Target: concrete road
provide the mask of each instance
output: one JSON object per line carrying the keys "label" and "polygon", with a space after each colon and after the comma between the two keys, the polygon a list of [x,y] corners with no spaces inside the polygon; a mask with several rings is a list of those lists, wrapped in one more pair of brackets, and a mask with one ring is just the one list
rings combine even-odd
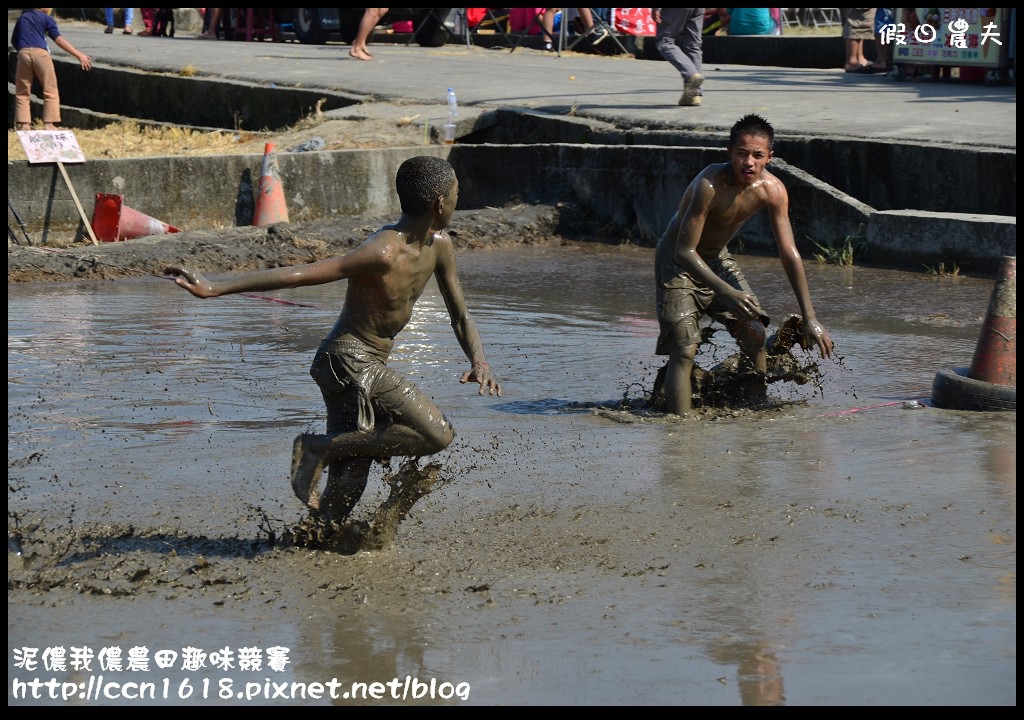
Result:
{"label": "concrete road", "polygon": [[[202,41],[182,32],[173,38],[105,35],[101,24],[61,20],[62,33],[74,46],[90,55],[96,63],[178,74],[188,66],[202,74],[257,83],[327,89],[384,101],[434,105],[443,117],[448,86],[456,89],[461,104],[481,109],[512,107],[598,119],[629,128],[727,130],[743,113],[758,112],[772,122],[779,134],[883,139],[895,142],[936,143],[983,148],[1016,148],[1016,86],[992,86],[956,81],[898,81],[886,76],[845,74],[843,70],[724,65],[707,66],[704,105],[698,108],[677,106],[682,80],[667,62],[574,53],[555,54],[524,48],[514,50],[452,44],[437,48],[379,42],[372,45],[375,61],[360,61],[349,58],[346,44],[306,45],[295,42]],[[67,55],[57,48],[54,56]]]}

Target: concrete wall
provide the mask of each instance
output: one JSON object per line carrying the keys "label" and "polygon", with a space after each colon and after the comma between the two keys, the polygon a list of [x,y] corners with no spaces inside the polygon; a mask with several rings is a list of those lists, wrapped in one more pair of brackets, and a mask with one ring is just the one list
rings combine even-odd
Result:
{"label": "concrete wall", "polygon": [[[570,202],[585,209],[597,226],[615,223],[638,245],[652,245],[674,213],[683,189],[699,170],[722,157],[719,147],[613,146],[544,144],[536,145],[461,145],[278,154],[278,166],[292,223],[334,216],[390,217],[401,212],[393,188],[394,173],[405,158],[424,153],[448,157],[460,176],[460,209],[528,203]],[[792,227],[802,253],[813,254],[815,243],[838,248],[851,235],[865,239],[857,261],[917,269],[955,264],[965,271],[996,273],[1003,256],[1016,254],[1016,222],[1014,217],[913,211],[880,212],[781,160],[772,169],[789,187]],[[96,193],[120,193],[130,208],[184,230],[250,224],[254,189],[261,171],[262,155],[132,160],[96,160],[66,167],[71,181],[90,219]],[[34,235],[46,239],[57,232],[73,233],[81,222],[70,193],[55,166],[9,161],[9,199]],[[774,252],[775,244],[764,214],[752,218],[737,237],[746,252]]]}
{"label": "concrete wall", "polygon": [[[775,143],[775,157],[805,171],[841,191],[881,211],[901,209],[1016,216],[1016,150],[982,150],[949,144],[925,143],[908,144],[851,138],[823,138],[778,134]],[[502,110],[480,115],[475,132],[460,133],[460,142],[519,143],[565,142],[612,145],[703,146],[720,150],[716,160],[724,160],[729,133],[721,132],[644,129],[622,130],[593,119],[563,117],[516,110]]]}

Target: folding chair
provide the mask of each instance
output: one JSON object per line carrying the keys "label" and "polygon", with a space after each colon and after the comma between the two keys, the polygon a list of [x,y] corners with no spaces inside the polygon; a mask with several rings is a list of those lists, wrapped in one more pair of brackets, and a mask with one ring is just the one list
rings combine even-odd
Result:
{"label": "folding chair", "polygon": [[458,8],[430,8],[427,13],[410,34],[405,44],[407,46],[417,40],[421,32],[425,28],[430,28],[435,29],[442,26],[450,28],[454,26],[454,17],[461,16],[464,22],[464,9]]}
{"label": "folding chair", "polygon": [[[467,8],[461,8],[462,26],[465,30],[465,38],[467,47],[472,46],[472,38],[482,30],[492,29],[502,36],[510,46],[516,45],[505,28],[508,21],[508,10],[504,8],[485,8],[485,15],[475,27],[469,28]],[[495,10],[498,10],[504,14],[495,15]]]}
{"label": "folding chair", "polygon": [[815,28],[836,26],[842,24],[841,12],[839,8],[807,8],[806,15],[805,25],[809,25]]}
{"label": "folding chair", "polygon": [[800,9],[794,8],[781,8],[781,14],[782,24],[786,27],[800,27],[802,23],[800,19]]}
{"label": "folding chair", "polygon": [[[599,42],[609,37],[616,43],[623,54],[629,55],[629,52],[615,34],[614,28],[609,25],[593,8],[589,8],[594,25],[594,30],[600,33],[605,33]],[[589,36],[586,34],[582,34],[577,37],[570,43],[566,45],[568,26],[566,19],[565,11],[563,9],[563,16],[559,31],[559,55],[563,48],[572,51],[574,47]]]}

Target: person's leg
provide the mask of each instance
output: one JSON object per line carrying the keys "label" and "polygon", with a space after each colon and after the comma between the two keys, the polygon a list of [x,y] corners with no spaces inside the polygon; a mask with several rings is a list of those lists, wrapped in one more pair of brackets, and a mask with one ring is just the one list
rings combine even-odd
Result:
{"label": "person's leg", "polygon": [[855,72],[860,70],[861,66],[859,60],[861,52],[856,34],[855,25],[856,20],[853,15],[854,9],[850,8],[841,8],[842,30],[842,35],[844,42],[845,55],[844,62],[844,70],[848,72]]}
{"label": "person's leg", "polygon": [[676,414],[682,414],[692,409],[692,375],[700,341],[699,319],[714,295],[709,291],[699,292],[687,276],[676,277],[671,283],[674,287],[664,288],[665,273],[671,269],[664,264],[666,246],[659,243],[657,276],[657,314],[660,330],[655,354],[669,356],[665,367],[664,384],[666,411]]}
{"label": "person's leg", "polygon": [[324,465],[338,463],[332,474],[340,484],[334,487],[330,476],[326,499],[333,515],[349,511],[362,492],[370,465],[368,458],[429,455],[445,449],[454,437],[454,429],[430,398],[412,383],[388,368],[381,357],[357,342],[343,338],[320,350],[311,365],[310,374],[321,389],[328,412],[328,431],[326,435],[304,434],[297,437],[293,446],[291,481],[295,495],[316,510],[320,502],[312,497]]}
{"label": "person's leg", "polygon": [[222,8],[207,8],[205,20],[206,26],[205,30],[197,37],[201,39],[218,39],[219,26]]}
{"label": "person's leg", "polygon": [[583,34],[592,33],[595,29],[595,25],[591,11],[589,8],[577,8],[578,15],[580,20],[581,30]]}
{"label": "person's leg", "polygon": [[740,361],[737,370],[738,389],[743,399],[749,402],[760,403],[766,399],[767,389],[767,354],[766,345],[767,335],[765,327],[757,320],[729,321],[726,326],[731,335],[735,338],[740,351]]}
{"label": "person's leg", "polygon": [[871,68],[877,72],[887,72],[889,68],[889,53],[890,49],[888,45],[882,42],[882,31],[885,26],[894,23],[894,17],[892,9],[888,8],[880,8],[876,10],[875,23],[875,36],[876,58]]}
{"label": "person's leg", "polygon": [[757,320],[733,321],[727,324],[727,328],[734,337],[739,348],[742,358],[740,372],[756,372],[763,373],[767,372],[766,357],[766,342],[767,336],[765,327]]}
{"label": "person's leg", "polygon": [[[702,52],[696,52],[702,39],[700,35],[703,16],[702,9],[680,8],[662,8],[661,13],[662,22],[658,24],[656,32],[656,47],[660,55],[679,72],[684,84],[683,93],[679,101],[681,105],[698,104],[697,98],[703,79],[702,70]],[[694,63],[699,59],[701,65]]]}
{"label": "person's leg", "polygon": [[859,49],[860,54],[859,59],[862,67],[870,67],[871,63],[864,54],[864,43],[873,41],[875,36],[875,20],[876,8],[871,8],[863,11],[858,17],[858,36],[861,41]]}
{"label": "person's leg", "polygon": [[849,38],[845,40],[846,54],[844,69],[848,71],[853,71],[857,70],[861,67],[860,58],[862,54],[862,41],[854,38]]}
{"label": "person's leg", "polygon": [[356,38],[354,39],[350,48],[349,55],[354,58],[361,60],[372,60],[373,57],[368,48],[368,40],[373,31],[384,15],[388,12],[389,8],[366,8],[362,17],[360,23]]}
{"label": "person's leg", "polygon": [[561,8],[545,8],[542,15],[541,22],[543,33],[545,37],[545,49],[549,51],[553,50],[555,45],[559,42],[554,30],[554,17]]}
{"label": "person's leg", "polygon": [[114,25],[114,8],[104,8],[106,22],[106,26],[105,33],[109,34],[113,33]]}
{"label": "person's leg", "polygon": [[660,55],[676,69],[684,80],[697,70],[676,42],[682,30],[687,17],[682,8],[662,8],[661,15],[661,21],[656,28],[655,45]]}
{"label": "person's leg", "polygon": [[[365,457],[334,461],[329,465],[327,485],[315,505],[321,519],[342,522],[348,518],[365,491],[373,459]],[[308,505],[313,506],[313,498],[309,499]]]}
{"label": "person's leg", "polygon": [[34,54],[35,74],[39,81],[42,88],[43,102],[43,116],[44,128],[49,130],[56,129],[61,122],[60,103],[58,84],[53,61],[51,55],[43,50]]}
{"label": "person's leg", "polygon": [[140,36],[149,36],[153,34],[154,28],[153,29],[154,17],[158,8],[140,8],[144,27],[143,31],[140,32]]}
{"label": "person's leg", "polygon": [[[345,521],[364,493],[373,459],[368,457],[339,459],[329,463],[327,482],[322,494],[317,498],[315,494],[315,487],[311,487],[306,502],[312,508],[317,510],[320,518],[326,521]],[[311,369],[311,374],[320,386],[327,412],[326,429],[328,436],[357,431],[361,423],[365,425],[373,422],[366,412],[360,417],[360,395],[355,385],[341,380],[331,365],[332,361],[329,357],[317,356]],[[313,475],[314,482],[319,479],[318,475]]]}
{"label": "person's leg", "polygon": [[134,10],[133,8],[124,8],[124,25],[123,34],[132,34],[133,30]]}
{"label": "person's leg", "polygon": [[702,86],[704,81],[702,56],[703,28],[703,9],[689,9],[689,14],[684,23],[679,37],[679,41],[682,51],[690,61],[694,69],[693,73],[688,77],[684,77],[684,93],[688,93],[691,99],[697,99],[703,96]]}
{"label": "person's leg", "polygon": [[293,446],[291,482],[297,496],[312,507],[311,489],[325,465],[338,460],[399,456],[418,457],[435,454],[448,446],[454,438],[454,430],[437,407],[421,392],[418,399],[400,416],[403,424],[393,423],[367,431],[344,432],[333,435],[302,434],[296,437]]}
{"label": "person's leg", "polygon": [[690,344],[680,348],[674,348],[670,355],[666,370],[664,387],[665,391],[666,408],[668,412],[679,415],[689,412],[692,408],[692,375],[698,344]]}
{"label": "person's leg", "polygon": [[17,130],[31,130],[31,96],[32,86],[35,78],[34,63],[31,49],[26,48],[19,51],[17,56],[16,71],[16,83],[15,122]]}
{"label": "person's leg", "polygon": [[[766,393],[767,355],[766,347],[767,330],[770,320],[762,311],[757,319],[737,319],[725,310],[723,304],[715,300],[709,308],[709,313],[724,325],[736,341],[740,352],[740,361],[738,371],[744,394],[748,400],[763,401]],[[760,302],[735,259],[731,255],[725,254],[717,259],[712,265],[714,272],[732,287],[752,297],[756,305],[760,310]]]}

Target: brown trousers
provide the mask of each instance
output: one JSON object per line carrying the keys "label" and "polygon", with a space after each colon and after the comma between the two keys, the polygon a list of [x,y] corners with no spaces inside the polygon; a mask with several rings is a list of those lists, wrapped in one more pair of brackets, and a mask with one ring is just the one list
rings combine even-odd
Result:
{"label": "brown trousers", "polygon": [[50,52],[39,48],[25,48],[18,51],[16,69],[16,89],[15,118],[16,128],[22,123],[31,125],[31,96],[33,81],[37,79],[42,87],[43,105],[43,123],[57,124],[61,122],[58,86],[54,66]]}

